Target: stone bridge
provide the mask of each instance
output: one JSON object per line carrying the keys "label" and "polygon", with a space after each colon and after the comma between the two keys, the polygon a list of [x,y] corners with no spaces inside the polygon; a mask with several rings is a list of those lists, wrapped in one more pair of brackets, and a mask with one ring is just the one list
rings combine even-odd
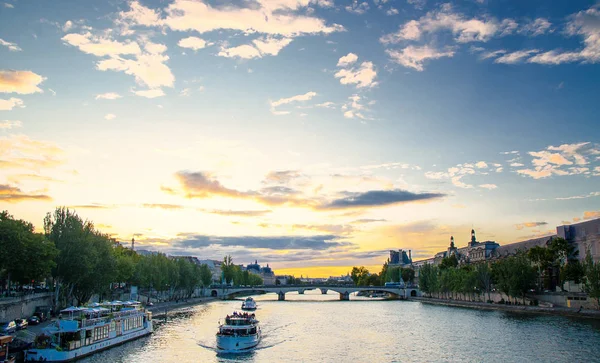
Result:
{"label": "stone bridge", "polygon": [[212,297],[231,298],[239,294],[249,295],[253,294],[270,293],[277,293],[279,301],[284,301],[286,292],[297,292],[302,295],[306,291],[319,289],[322,294],[326,294],[330,290],[339,293],[340,300],[349,300],[350,294],[356,292],[364,291],[377,292],[384,292],[389,294],[396,298],[401,299],[413,296],[413,297],[421,295],[418,288],[408,287],[403,288],[384,286],[376,286],[362,287],[342,285],[338,286],[324,285],[279,285],[275,286],[236,287],[214,288],[209,291]]}

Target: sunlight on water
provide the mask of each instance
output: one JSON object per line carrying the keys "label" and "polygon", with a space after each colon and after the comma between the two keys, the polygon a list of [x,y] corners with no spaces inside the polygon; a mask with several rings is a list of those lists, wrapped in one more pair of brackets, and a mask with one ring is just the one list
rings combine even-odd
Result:
{"label": "sunlight on water", "polygon": [[263,338],[255,350],[241,354],[223,354],[216,351],[215,336],[219,320],[240,306],[240,301],[219,301],[190,308],[188,313],[179,314],[169,322],[158,327],[153,335],[115,348],[88,358],[83,362],[230,362],[235,361],[254,362],[322,362],[345,361],[368,362],[453,362],[457,361],[514,362],[590,362],[590,357],[600,357],[600,321],[578,320],[561,317],[517,314],[426,305],[416,302],[375,300],[353,296],[351,301],[339,301],[337,292],[321,295],[319,291],[308,291],[304,296],[289,292],[281,303],[273,293],[255,297],[259,306],[256,314],[262,327]]}

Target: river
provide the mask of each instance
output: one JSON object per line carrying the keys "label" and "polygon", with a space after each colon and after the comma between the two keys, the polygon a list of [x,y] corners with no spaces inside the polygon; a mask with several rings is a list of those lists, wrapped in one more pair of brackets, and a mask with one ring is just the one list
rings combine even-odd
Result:
{"label": "river", "polygon": [[350,301],[339,301],[337,292],[323,295],[317,290],[305,294],[287,293],[285,301],[279,302],[275,294],[256,296],[259,307],[256,314],[261,323],[263,338],[258,348],[252,352],[239,355],[219,356],[214,349],[218,320],[241,306],[241,300],[227,301],[216,301],[193,307],[157,327],[153,335],[97,354],[81,361],[86,363],[113,362],[279,362],[527,362],[600,362],[600,321],[556,316],[523,314],[430,305],[409,301],[377,300],[352,296]]}

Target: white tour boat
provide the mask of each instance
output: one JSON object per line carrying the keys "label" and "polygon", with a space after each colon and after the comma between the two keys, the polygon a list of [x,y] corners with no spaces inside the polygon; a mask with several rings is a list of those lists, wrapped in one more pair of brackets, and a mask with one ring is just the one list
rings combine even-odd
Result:
{"label": "white tour boat", "polygon": [[124,302],[116,301],[99,304],[84,308],[72,307],[62,310],[58,320],[44,330],[43,334],[36,337],[33,348],[25,351],[25,362],[45,361],[50,362],[68,362],[134,339],[153,333],[152,318],[152,313],[144,310],[139,302],[133,301]]}
{"label": "white tour boat", "polygon": [[259,344],[261,337],[261,331],[258,325],[259,323],[255,318],[255,314],[243,313],[235,313],[232,315],[228,315],[225,319],[225,323],[219,325],[219,331],[216,335],[217,344],[217,348],[226,352],[238,352],[250,350]]}
{"label": "white tour boat", "polygon": [[256,310],[257,308],[256,302],[254,301],[252,297],[247,297],[245,301],[242,304],[241,309],[244,310]]}

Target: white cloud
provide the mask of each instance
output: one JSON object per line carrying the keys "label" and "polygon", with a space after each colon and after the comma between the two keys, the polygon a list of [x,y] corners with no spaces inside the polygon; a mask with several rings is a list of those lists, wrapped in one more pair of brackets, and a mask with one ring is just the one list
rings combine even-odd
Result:
{"label": "white cloud", "polygon": [[424,5],[425,7],[426,0],[407,0],[407,3],[412,5],[417,9],[423,9]]}
{"label": "white cloud", "polygon": [[351,118],[349,119],[357,118],[363,120],[371,120],[373,119],[364,113],[370,111],[363,103],[363,98],[357,94],[348,97],[348,102],[342,105],[341,109],[345,118]]}
{"label": "white cloud", "polygon": [[332,109],[336,107],[335,103],[331,102],[332,101],[328,101],[323,103],[317,104],[316,103],[315,107],[328,108]]}
{"label": "white cloud", "polygon": [[[122,42],[112,39],[109,31],[96,35],[89,32],[81,34],[73,33],[65,35],[62,39],[67,44],[78,47],[83,52],[105,58],[97,62],[96,69],[103,71],[113,70],[134,76],[137,83],[152,88],[156,88],[164,86],[173,87],[175,78],[166,63],[170,59],[165,54],[167,47],[163,44],[154,43],[144,36],[139,36],[138,41],[126,40]],[[128,55],[134,57],[122,57]]]}
{"label": "white cloud", "polygon": [[451,4],[444,4],[439,11],[433,11],[429,12],[418,20],[412,20],[403,25],[396,33],[387,34],[380,38],[380,41],[385,44],[392,43],[397,43],[404,40],[419,40],[424,33],[433,33],[439,31],[448,30],[454,34],[456,42],[463,43],[479,41],[484,43],[496,35],[506,35],[513,31],[517,25],[512,19],[506,19],[501,22],[494,18],[489,17],[480,19],[474,18],[467,18],[463,15],[458,13],[454,13]]}
{"label": "white cloud", "polygon": [[204,48],[210,44],[203,39],[202,39],[198,37],[190,36],[191,37],[184,38],[180,40],[179,39],[178,45],[179,47],[188,48],[194,50],[196,50]]}
{"label": "white cloud", "polygon": [[512,167],[520,167],[524,166],[524,164],[516,162],[514,162],[509,165]]}
{"label": "white cloud", "polygon": [[256,48],[260,51],[261,55],[270,55],[274,56],[278,54],[281,50],[292,42],[292,39],[288,38],[274,38],[276,37],[265,37],[253,40],[253,42]]}
{"label": "white cloud", "polygon": [[355,84],[357,88],[370,88],[375,86],[379,83],[376,81],[377,73],[372,62],[366,61],[361,63],[359,67],[345,68],[341,69],[334,74],[335,78],[339,78],[341,84]]}
{"label": "white cloud", "polygon": [[99,99],[114,100],[122,97],[122,96],[114,92],[107,92],[109,93],[105,93],[96,95],[95,99],[97,100]]}
{"label": "white cloud", "polygon": [[191,95],[191,89],[189,88],[185,88],[180,91],[180,96],[187,97]]}
{"label": "white cloud", "polygon": [[340,67],[346,67],[350,65],[355,63],[358,59],[358,57],[356,54],[352,53],[349,53],[345,56],[341,57],[338,61],[337,66]]}
{"label": "white cloud", "polygon": [[63,32],[66,32],[70,30],[73,26],[74,25],[72,21],[71,20],[67,20],[62,27]]}
{"label": "white cloud", "polygon": [[97,69],[104,71],[110,70],[123,72],[129,75],[134,76],[137,83],[152,88],[158,88],[162,86],[173,87],[175,79],[170,69],[165,63],[170,57],[160,54],[143,53],[145,54],[136,55],[136,59],[124,58],[117,56],[97,62]]}
{"label": "white cloud", "polygon": [[11,98],[7,100],[5,99],[0,99],[0,110],[5,111],[11,110],[16,107],[25,107],[24,104],[23,100],[22,100],[18,98],[11,97]]}
{"label": "white cloud", "polygon": [[247,59],[258,58],[262,57],[262,56],[258,49],[250,45],[242,45],[235,47],[230,48],[222,47],[220,53],[219,51],[218,56],[231,58],[235,58],[235,57],[243,59]]}
{"label": "white cloud", "polygon": [[13,5],[9,3],[3,3],[3,6],[6,8],[14,8],[14,5]]}
{"label": "white cloud", "polygon": [[482,168],[488,168],[488,164],[487,163],[483,161],[480,161],[475,164],[476,167],[481,169]]}
{"label": "white cloud", "polygon": [[498,173],[502,172],[503,171],[503,167],[497,167],[495,171]]}
{"label": "white cloud", "polygon": [[[302,35],[322,33],[326,34],[345,30],[342,26],[335,24],[328,26],[324,20],[313,16],[297,14],[293,11],[307,6],[311,0],[256,0],[256,6],[239,7],[234,5],[228,6],[214,7],[205,2],[188,0],[176,0],[165,9],[166,17],[163,22],[173,30],[180,31],[194,30],[201,34],[222,29],[240,31],[247,34],[254,33],[259,33],[289,37],[294,37]],[[328,5],[328,1],[322,4]]]}
{"label": "white cloud", "polygon": [[268,36],[270,37],[264,37],[253,40],[252,45],[246,44],[235,47],[227,48],[226,46],[222,46],[218,56],[233,58],[250,59],[257,58],[261,58],[266,55],[276,56],[283,48],[291,43],[293,39],[287,38],[277,38]]}
{"label": "white cloud", "polygon": [[7,129],[18,128],[22,127],[22,122],[18,120],[2,120],[4,121],[0,121],[0,129]]}
{"label": "white cloud", "polygon": [[411,45],[399,51],[395,50],[386,50],[386,52],[394,62],[408,68],[412,68],[418,71],[424,71],[424,62],[430,59],[436,59],[444,57],[453,57],[455,53],[453,49],[447,48],[444,50],[438,50],[427,45],[419,47]]}
{"label": "white cloud", "polygon": [[352,4],[345,7],[345,10],[352,13],[360,15],[363,14],[368,10],[369,10],[369,6],[367,2],[365,1],[361,2],[360,4],[358,0],[353,0]]}
{"label": "white cloud", "polygon": [[483,184],[479,185],[480,188],[484,188],[490,190],[496,189],[497,187],[497,185],[493,184]]}
{"label": "white cloud", "polygon": [[0,38],[0,45],[5,46],[10,50],[8,51],[22,51],[22,50],[16,43],[12,43],[4,40]]}
{"label": "white cloud", "polygon": [[391,8],[386,11],[386,15],[391,16],[399,14],[399,11],[395,8]]}
{"label": "white cloud", "polygon": [[531,63],[548,64],[552,65],[580,61],[588,63],[596,63],[600,61],[600,8],[597,4],[587,10],[579,12],[570,16],[570,20],[566,27],[566,34],[573,36],[579,35],[583,37],[584,48],[578,51],[571,51],[553,50],[535,55],[527,61]]}
{"label": "white cloud", "polygon": [[39,92],[41,93],[44,91],[37,86],[42,82],[47,79],[31,71],[1,70],[0,71],[0,92],[7,93],[30,94]]}
{"label": "white cloud", "polygon": [[589,163],[585,155],[593,155],[594,149],[592,149],[589,141],[575,144],[565,144],[558,146],[550,146],[543,150],[536,152],[529,152],[529,155],[533,156],[532,164],[534,168],[517,170],[517,173],[537,179],[549,177],[553,175],[563,176],[568,175],[589,174],[589,168],[581,166]]}
{"label": "white cloud", "polygon": [[495,59],[494,63],[511,64],[519,63],[520,62],[531,55],[539,52],[540,51],[536,49],[532,49],[530,50],[523,50],[505,54],[499,58]]}
{"label": "white cloud", "polygon": [[136,95],[142,97],[150,98],[154,98],[164,96],[165,94],[163,90],[159,88],[155,89],[151,89],[138,91],[131,91]]}
{"label": "white cloud", "polygon": [[83,52],[100,57],[105,56],[113,56],[139,54],[142,52],[137,42],[128,40],[124,42],[115,41],[105,36],[99,35],[94,35],[89,32],[83,33],[85,34],[72,33],[63,36],[62,40],[69,45],[77,47]]}
{"label": "white cloud", "polygon": [[103,117],[107,120],[112,120],[116,118],[116,115],[110,113],[108,114],[107,114]]}
{"label": "white cloud", "polygon": [[480,60],[484,60],[492,58],[495,58],[502,55],[506,53],[506,50],[495,50],[497,51],[492,51],[482,52],[479,57]]}
{"label": "white cloud", "polygon": [[536,36],[541,35],[547,33],[552,33],[553,31],[551,28],[552,24],[547,19],[543,18],[538,18],[527,23],[522,25],[518,32],[518,33],[527,35]]}
{"label": "white cloud", "polygon": [[289,111],[280,111],[275,108],[279,107],[279,106],[295,102],[304,102],[310,100],[318,94],[315,92],[311,91],[304,94],[294,96],[280,99],[276,101],[271,101],[270,104],[271,108],[271,112],[275,115],[282,115],[289,114]]}

